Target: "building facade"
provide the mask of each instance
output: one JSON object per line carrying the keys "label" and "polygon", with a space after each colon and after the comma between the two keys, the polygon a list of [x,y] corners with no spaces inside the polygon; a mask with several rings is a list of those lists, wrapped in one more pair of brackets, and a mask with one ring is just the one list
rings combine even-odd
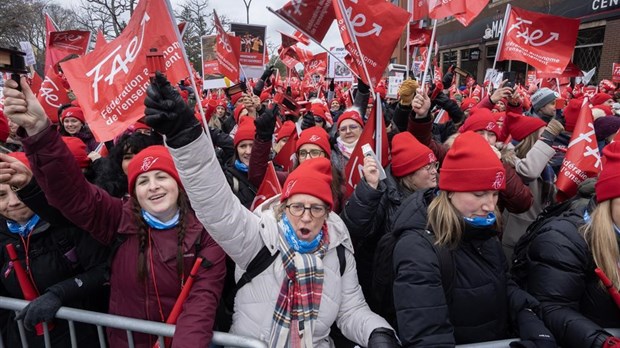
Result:
{"label": "building facade", "polygon": [[[611,78],[613,63],[620,63],[620,0],[491,0],[488,5],[469,27],[465,27],[454,19],[443,20],[437,27],[437,40],[439,44],[439,61],[444,71],[453,63],[474,75],[478,81],[483,81],[487,69],[492,68],[500,35],[503,28],[504,17],[507,5],[533,11],[572,18],[581,19],[580,29],[572,60],[581,70],[588,71],[596,66],[597,70],[592,81]],[[534,70],[521,61],[505,61],[496,63],[496,70],[517,72],[517,82],[524,82],[527,77],[527,70]],[[393,60],[405,65],[406,55],[402,49],[406,39],[404,35],[394,53]],[[407,1],[401,0],[399,5],[407,9]]]}

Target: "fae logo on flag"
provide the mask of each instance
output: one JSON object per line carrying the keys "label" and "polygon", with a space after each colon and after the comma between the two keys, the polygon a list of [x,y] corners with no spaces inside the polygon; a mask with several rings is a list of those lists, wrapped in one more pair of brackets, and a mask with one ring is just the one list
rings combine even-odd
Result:
{"label": "fae logo on flag", "polygon": [[179,41],[177,27],[174,23],[164,0],[146,0],[140,1],[122,34],[113,41],[97,47],[94,51],[82,57],[62,63],[62,67],[67,79],[78,99],[90,128],[99,142],[111,140],[144,115],[144,101],[149,83],[149,71],[147,63],[147,54],[154,48],[163,55],[165,73],[169,81],[185,80],[191,74],[188,70],[183,52],[182,45]]}
{"label": "fae logo on flag", "polygon": [[516,60],[525,62],[533,66],[542,73],[561,74],[567,66],[573,53],[579,27],[580,20],[549,15],[528,11],[518,8],[508,7],[510,11],[505,31],[500,42],[501,48],[498,54],[497,60]]}
{"label": "fae logo on flag", "polygon": [[272,12],[290,24],[297,29],[308,35],[317,42],[322,42],[331,24],[335,18],[334,11],[331,0],[291,0],[280,9]]}

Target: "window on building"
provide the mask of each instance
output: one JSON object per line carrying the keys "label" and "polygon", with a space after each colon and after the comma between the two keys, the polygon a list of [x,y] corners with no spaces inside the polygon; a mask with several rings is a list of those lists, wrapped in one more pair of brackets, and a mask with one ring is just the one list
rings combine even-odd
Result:
{"label": "window on building", "polygon": [[445,71],[451,66],[449,65],[455,65],[456,67],[457,59],[457,52],[455,51],[450,51],[442,53],[442,62],[443,60],[442,66],[442,70]]}
{"label": "window on building", "polygon": [[[605,30],[605,27],[597,27],[588,29],[580,30],[578,36],[574,52],[572,61],[584,71],[588,71],[596,67],[600,66],[600,61],[602,53]],[[591,82],[598,81],[598,72],[597,70],[591,81]]]}

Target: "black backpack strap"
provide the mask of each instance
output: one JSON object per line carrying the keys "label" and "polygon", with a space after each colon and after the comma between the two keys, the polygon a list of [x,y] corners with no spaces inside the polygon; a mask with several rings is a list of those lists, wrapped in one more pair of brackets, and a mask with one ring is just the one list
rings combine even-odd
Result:
{"label": "black backpack strap", "polygon": [[454,256],[452,252],[449,248],[445,247],[441,247],[434,244],[435,250],[438,256],[442,281],[442,284],[446,298],[448,304],[451,303],[452,297],[452,291],[454,286],[455,268],[455,263]]}
{"label": "black backpack strap", "polygon": [[278,255],[279,253],[279,249],[275,254],[271,255],[271,253],[267,246],[264,246],[252,260],[249,264],[245,273],[241,277],[237,283],[234,289],[234,295],[241,288],[248,283],[255,277],[264,271],[268,266],[272,264]]}
{"label": "black backpack strap", "polygon": [[345,249],[344,245],[340,244],[341,245],[338,245],[336,249],[338,258],[339,259],[340,275],[342,277],[346,269],[346,264]]}

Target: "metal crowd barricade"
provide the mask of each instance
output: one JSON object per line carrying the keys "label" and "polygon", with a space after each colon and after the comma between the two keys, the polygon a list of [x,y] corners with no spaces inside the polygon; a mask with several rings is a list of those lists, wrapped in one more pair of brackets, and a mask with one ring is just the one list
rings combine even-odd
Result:
{"label": "metal crowd barricade", "polygon": [[[157,336],[161,347],[164,347],[164,337],[173,337],[175,329],[174,325],[161,323],[126,317],[65,307],[61,307],[56,314],[56,319],[68,320],[72,348],[78,348],[74,323],[75,322],[91,324],[97,327],[100,347],[106,347],[105,332],[104,327],[126,330],[130,348],[134,348],[133,336],[133,332],[144,333]],[[212,343],[216,345],[231,347],[252,348],[268,348],[265,343],[256,339],[220,332],[214,332]],[[0,296],[0,309],[4,309],[19,312],[28,304],[28,301]],[[17,322],[23,348],[28,348],[25,336],[25,329],[21,320]],[[51,347],[49,334],[46,323],[44,323],[44,339],[46,348]],[[0,348],[4,348],[2,337],[0,337]]]}

